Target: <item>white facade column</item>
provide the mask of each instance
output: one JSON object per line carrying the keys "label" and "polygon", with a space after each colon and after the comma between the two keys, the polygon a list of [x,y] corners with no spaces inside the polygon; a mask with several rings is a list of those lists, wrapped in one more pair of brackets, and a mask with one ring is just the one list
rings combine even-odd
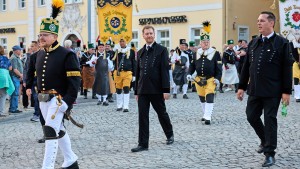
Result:
{"label": "white facade column", "polygon": [[36,40],[35,33],[35,2],[32,0],[27,0],[28,16],[28,37],[26,41],[27,41],[27,46],[29,46],[31,41]]}
{"label": "white facade column", "polygon": [[97,30],[97,23],[96,21],[97,17],[96,12],[96,8],[97,6],[95,5],[95,1],[91,1],[91,10],[90,8],[91,12],[91,27],[90,29],[92,30],[88,30],[91,32],[91,42],[89,43],[95,43],[96,41],[97,35],[98,37]]}
{"label": "white facade column", "polygon": [[47,9],[46,17],[50,17],[50,16],[52,12],[52,0],[47,0],[45,1]]}

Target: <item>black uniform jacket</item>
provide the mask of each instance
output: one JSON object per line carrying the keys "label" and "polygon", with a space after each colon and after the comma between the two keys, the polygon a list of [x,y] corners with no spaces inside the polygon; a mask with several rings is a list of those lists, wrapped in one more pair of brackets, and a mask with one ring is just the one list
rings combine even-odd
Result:
{"label": "black uniform jacket", "polygon": [[58,42],[55,42],[47,53],[45,50],[41,50],[37,53],[35,61],[31,61],[29,67],[28,71],[27,89],[31,89],[35,71],[37,76],[37,88],[38,92],[45,91],[53,89],[57,91],[63,98],[69,107],[72,107],[73,102],[76,100],[77,96],[78,89],[80,85],[80,73],[79,64],[75,53],[63,47],[59,46]]}
{"label": "black uniform jacket", "polygon": [[235,64],[236,55],[235,54],[234,50],[227,49],[223,54],[223,62],[226,67],[227,65],[228,64]]}
{"label": "black uniform jacket", "polygon": [[206,77],[207,79],[213,77],[216,79],[221,80],[222,72],[222,63],[220,53],[217,51],[215,51],[214,56],[213,56],[210,61],[206,56],[202,54],[199,59],[198,57],[197,59],[197,51],[194,55],[189,68],[189,73],[190,75],[194,73],[195,70],[197,72],[197,76]]}
{"label": "black uniform jacket", "polygon": [[81,68],[84,67],[90,67],[90,65],[85,63],[89,61],[90,61],[92,57],[94,54],[89,54],[89,52],[84,52],[82,55],[81,59],[80,57],[80,64]]}
{"label": "black uniform jacket", "polygon": [[284,38],[279,36],[275,34],[264,42],[260,36],[252,40],[249,44],[247,53],[240,77],[239,89],[247,90],[248,95],[260,97],[281,97],[282,93],[291,94],[292,86],[292,71],[293,57],[290,48],[289,42]]}
{"label": "black uniform jacket", "polygon": [[137,64],[136,76],[135,87],[135,95],[144,94],[155,94],[170,93],[170,87],[169,68],[168,53],[167,48],[164,47],[154,42],[151,48],[147,51],[146,49],[146,45],[138,51]]}
{"label": "black uniform jacket", "polygon": [[[124,53],[118,52],[118,54],[115,53],[116,56],[111,60],[113,61],[115,68],[115,70],[124,71],[132,71],[132,74],[134,77],[136,68],[135,54],[134,50],[130,49],[131,50],[127,53]],[[122,63],[122,59],[124,57],[123,61]],[[126,56],[129,54],[129,57]]]}

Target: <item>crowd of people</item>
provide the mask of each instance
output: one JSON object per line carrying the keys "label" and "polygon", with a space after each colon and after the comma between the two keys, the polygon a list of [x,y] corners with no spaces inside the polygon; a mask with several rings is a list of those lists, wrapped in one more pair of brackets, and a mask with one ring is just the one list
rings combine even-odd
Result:
{"label": "crowd of people", "polygon": [[[200,44],[196,47],[193,41],[187,43],[185,39],[180,39],[178,47],[168,53],[167,48],[155,42],[154,26],[145,26],[142,33],[146,43],[138,52],[133,45],[129,45],[122,37],[116,44],[110,40],[104,43],[99,40],[96,47],[90,42],[87,47],[81,48],[81,41],[77,41],[77,47],[72,48],[72,41],[66,40],[63,47],[58,44],[57,40],[58,28],[49,32],[48,27],[41,27],[38,41],[33,41],[26,53],[22,47],[22,44],[13,46],[9,56],[5,53],[4,48],[0,46],[0,117],[4,116],[5,102],[8,94],[10,99],[9,113],[21,113],[19,106],[20,96],[22,96],[22,103],[25,110],[29,106],[34,107],[34,113],[31,121],[41,122],[44,130],[44,138],[38,141],[47,143],[43,166],[53,165],[50,159],[57,155],[57,142],[70,158],[65,160],[63,166],[78,166],[76,156],[70,146],[70,140],[61,122],[64,117],[65,112],[70,112],[79,92],[86,100],[89,89],[92,93],[92,99],[98,99],[97,105],[109,106],[109,102],[114,102],[113,95],[116,94],[116,111],[129,112],[130,90],[133,89],[138,103],[139,113],[139,145],[130,151],[135,152],[148,150],[149,132],[149,108],[151,103],[157,113],[161,124],[167,138],[166,144],[172,144],[174,140],[173,128],[164,101],[168,99],[171,93],[176,100],[180,90],[183,94],[183,99],[189,99],[187,92],[189,88],[197,93],[200,99],[199,106],[203,112],[202,122],[207,125],[211,124],[214,106],[214,101],[216,89],[220,92],[235,90],[238,99],[242,101],[245,90],[249,96],[246,109],[247,119],[261,140],[258,152],[267,155],[263,167],[275,164],[275,155],[277,132],[277,123],[276,114],[281,100],[285,105],[289,105],[289,97],[292,92],[292,66],[294,70],[294,87],[296,102],[300,102],[299,74],[299,57],[300,51],[285,39],[275,33],[273,29],[276,19],[273,13],[267,12],[262,12],[257,20],[261,35],[253,38],[248,47],[247,40],[241,40],[235,45],[234,40],[229,39],[221,52],[217,51],[210,43],[210,36],[211,23],[207,21],[203,22],[203,28],[200,38]],[[261,121],[262,110],[264,110],[265,124]],[[48,24],[47,18],[42,21],[42,25]],[[54,105],[58,110],[49,109]],[[272,46],[275,41],[277,46]],[[54,58],[57,54],[61,57]]]}

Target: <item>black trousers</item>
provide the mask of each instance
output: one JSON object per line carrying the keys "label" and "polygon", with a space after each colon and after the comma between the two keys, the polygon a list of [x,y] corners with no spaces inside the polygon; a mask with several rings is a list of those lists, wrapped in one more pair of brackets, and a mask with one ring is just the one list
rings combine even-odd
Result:
{"label": "black trousers", "polygon": [[[267,155],[274,156],[275,154],[275,150],[277,146],[277,113],[281,98],[269,98],[263,97],[249,96],[247,103],[246,111],[247,119],[250,124],[253,128],[260,139],[261,143],[264,147],[264,154]],[[260,117],[261,117],[262,113],[264,113],[264,125],[263,123]]]}
{"label": "black trousers", "polygon": [[149,115],[150,103],[151,103],[158,116],[159,121],[165,134],[167,138],[169,138],[174,135],[173,134],[173,128],[168,114],[166,111],[165,101],[163,97],[163,94],[147,94],[143,95],[139,95],[138,97],[138,101],[139,121],[139,146],[147,147],[148,149],[149,139]]}

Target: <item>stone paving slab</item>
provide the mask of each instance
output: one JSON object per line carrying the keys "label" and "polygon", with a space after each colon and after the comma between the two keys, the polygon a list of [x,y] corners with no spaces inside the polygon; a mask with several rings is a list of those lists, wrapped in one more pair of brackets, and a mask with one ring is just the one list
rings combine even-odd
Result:
{"label": "stone paving slab", "polygon": [[[145,169],[168,168],[174,169],[189,168],[201,169],[244,168],[260,168],[265,156],[254,152],[260,142],[247,121],[245,113],[246,101],[240,102],[236,100],[234,92],[228,92],[217,95],[214,111],[212,125],[203,125],[201,121],[202,114],[198,96],[194,93],[188,93],[189,100],[182,99],[182,94],[178,94],[178,99],[171,99],[166,102],[168,111],[174,128],[175,141],[173,145],[165,145],[165,138],[155,112],[151,107],[150,114],[150,135],[149,150],[133,154],[129,150],[137,145],[138,135],[138,124],[137,105],[133,96],[130,102],[130,113],[116,112],[116,103],[112,103],[108,107],[96,105],[97,100],[78,98],[74,116],[79,121],[84,123],[85,129],[79,129],[69,122],[65,124],[71,139],[73,149],[78,156],[80,168],[87,169],[109,169],[140,168]],[[0,169],[36,169],[41,168],[44,145],[36,142],[43,135],[40,123],[31,122],[32,110],[0,119]],[[283,117],[278,112],[278,147],[276,157],[276,165],[269,168],[280,169],[300,168],[300,104],[293,100],[288,109],[288,117]],[[59,168],[64,160],[60,151],[56,161],[56,168]]]}

